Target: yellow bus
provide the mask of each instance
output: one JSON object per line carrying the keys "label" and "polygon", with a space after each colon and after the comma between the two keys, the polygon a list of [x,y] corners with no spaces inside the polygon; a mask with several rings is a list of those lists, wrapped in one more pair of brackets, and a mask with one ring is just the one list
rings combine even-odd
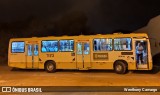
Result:
{"label": "yellow bus", "polygon": [[[8,51],[8,66],[13,67],[25,69],[44,69],[48,72],[54,72],[58,69],[68,69],[83,70],[100,69],[107,70],[112,69],[110,70],[115,70],[116,73],[120,74],[124,74],[128,70],[151,70],[152,68],[152,61],[149,38],[147,34],[141,33],[121,34],[123,33],[113,33],[115,34],[111,34],[101,35],[102,34],[94,35],[90,35],[68,36],[62,36],[58,37],[54,36],[44,37],[20,38],[14,38],[10,39]],[[140,47],[140,49],[137,48]]]}

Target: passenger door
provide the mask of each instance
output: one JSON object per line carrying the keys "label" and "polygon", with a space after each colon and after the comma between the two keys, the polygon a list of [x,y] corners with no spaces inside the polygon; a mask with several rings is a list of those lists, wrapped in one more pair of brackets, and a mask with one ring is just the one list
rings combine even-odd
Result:
{"label": "passenger door", "polygon": [[77,50],[76,51],[77,64],[77,68],[80,69],[89,69],[91,67],[91,63],[90,62],[91,58],[89,57],[91,57],[90,52],[90,43],[88,42],[77,42],[76,45]]}
{"label": "passenger door", "polygon": [[134,44],[135,42],[135,53],[136,63],[137,69],[148,69],[148,43],[146,39],[137,39],[139,40],[135,40]]}
{"label": "passenger door", "polygon": [[27,51],[26,58],[27,68],[38,68],[39,66],[38,62],[39,58],[38,45],[39,44],[27,44],[26,47],[27,47]]}

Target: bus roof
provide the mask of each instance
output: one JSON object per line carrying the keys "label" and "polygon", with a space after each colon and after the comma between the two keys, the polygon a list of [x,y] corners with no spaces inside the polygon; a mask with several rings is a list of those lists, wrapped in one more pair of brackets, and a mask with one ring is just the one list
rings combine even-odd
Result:
{"label": "bus roof", "polygon": [[139,37],[143,37],[148,38],[148,35],[145,33],[135,33],[125,34],[119,33],[116,33],[112,34],[104,34],[90,35],[86,35],[72,36],[66,36],[68,35],[60,36],[53,36],[41,37],[37,37],[23,38],[12,38],[9,40],[16,40],[14,41],[18,40],[16,41],[21,40],[29,40],[40,39],[38,40],[42,39],[44,40],[51,39],[58,39],[56,40],[61,39],[82,39],[83,37],[83,39],[98,38],[111,38],[126,37],[132,37],[130,38]]}

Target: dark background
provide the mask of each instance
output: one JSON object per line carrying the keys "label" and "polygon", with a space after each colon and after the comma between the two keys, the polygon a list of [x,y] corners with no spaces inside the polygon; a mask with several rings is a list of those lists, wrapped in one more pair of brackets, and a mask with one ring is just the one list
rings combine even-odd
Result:
{"label": "dark background", "polygon": [[0,63],[2,63],[7,60],[7,56],[8,44],[9,38],[18,37],[29,37],[38,36],[36,37],[45,36],[51,36],[72,35],[78,35],[82,34],[86,35],[95,34],[106,34],[110,33],[117,32],[129,33],[138,29],[146,25],[150,19],[160,14],[160,0],[0,0],[0,49],[0,59],[4,59]]}

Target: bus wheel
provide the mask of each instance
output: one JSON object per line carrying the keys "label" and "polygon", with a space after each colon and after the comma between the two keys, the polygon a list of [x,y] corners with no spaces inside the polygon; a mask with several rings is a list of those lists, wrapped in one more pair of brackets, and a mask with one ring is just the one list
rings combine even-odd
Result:
{"label": "bus wheel", "polygon": [[48,61],[45,65],[45,70],[49,73],[55,72],[56,70],[56,66],[55,62],[51,61]]}
{"label": "bus wheel", "polygon": [[114,66],[114,69],[117,74],[125,74],[127,70],[126,65],[123,61],[117,61]]}

